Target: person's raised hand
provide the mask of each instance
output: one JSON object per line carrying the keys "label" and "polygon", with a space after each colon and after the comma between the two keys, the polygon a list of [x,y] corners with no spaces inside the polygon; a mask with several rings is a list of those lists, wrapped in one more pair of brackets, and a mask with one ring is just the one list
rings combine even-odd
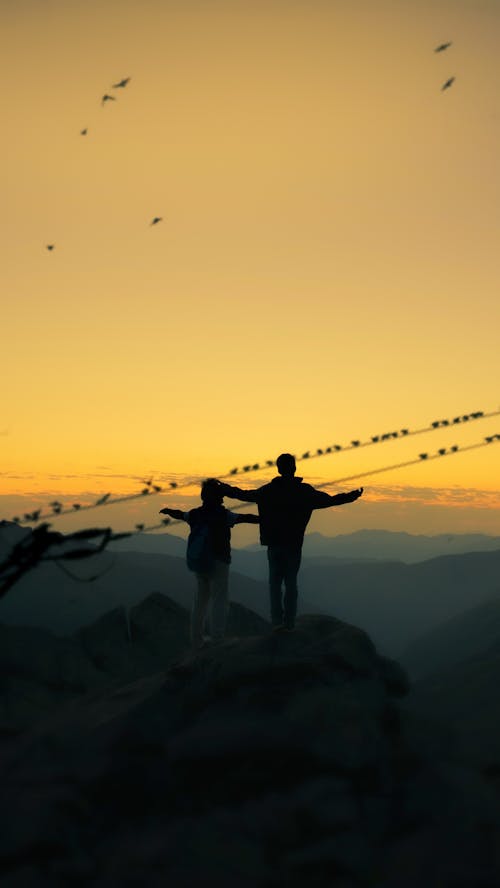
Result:
{"label": "person's raised hand", "polygon": [[160,510],[159,509],[159,514],[167,514],[167,516],[170,512],[170,509],[168,508],[164,508]]}
{"label": "person's raised hand", "polygon": [[351,501],[354,501],[360,497],[363,493],[363,487],[357,489],[350,492],[352,499]]}

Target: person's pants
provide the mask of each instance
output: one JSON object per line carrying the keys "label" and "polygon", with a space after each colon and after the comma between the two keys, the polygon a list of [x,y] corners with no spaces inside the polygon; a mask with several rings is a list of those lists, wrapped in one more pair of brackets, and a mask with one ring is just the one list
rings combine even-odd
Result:
{"label": "person's pants", "polygon": [[195,574],[197,582],[193,607],[191,614],[191,642],[194,648],[201,646],[203,639],[203,632],[210,602],[209,626],[211,635],[214,640],[221,640],[224,636],[228,607],[228,588],[229,564],[216,559],[214,569],[208,574]]}
{"label": "person's pants", "polygon": [[[301,544],[281,544],[268,546],[269,582],[271,613],[271,621],[273,626],[283,624],[289,628],[293,628],[296,616],[298,592],[297,583],[297,575],[300,567],[302,550]],[[282,602],[282,585],[283,581],[285,586],[284,600]]]}

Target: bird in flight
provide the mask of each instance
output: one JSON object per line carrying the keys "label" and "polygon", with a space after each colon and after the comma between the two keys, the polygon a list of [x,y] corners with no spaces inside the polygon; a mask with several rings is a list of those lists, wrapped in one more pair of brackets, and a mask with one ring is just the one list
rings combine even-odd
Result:
{"label": "bird in flight", "polygon": [[101,103],[103,105],[108,101],[116,101],[116,99],[115,97],[108,94],[104,94],[102,98]]}
{"label": "bird in flight", "polygon": [[455,80],[455,76],[453,76],[447,80],[443,85],[441,88],[441,91],[445,90],[451,87],[451,86]]}
{"label": "bird in flight", "polygon": [[437,46],[434,50],[436,53],[444,51],[452,45],[452,41],[448,41],[450,42],[443,43]]}
{"label": "bird in flight", "polygon": [[46,248],[48,251],[52,251],[54,249],[55,245],[56,244],[48,244],[47,243]]}
{"label": "bird in flight", "polygon": [[125,88],[129,82],[131,78],[129,77],[123,79],[117,83],[112,85],[112,88],[116,89],[119,88]]}
{"label": "bird in flight", "polygon": [[152,226],[153,226],[162,221],[163,221],[162,217],[159,217],[155,216],[152,220],[150,224]]}
{"label": "bird in flight", "polygon": [[111,495],[112,494],[108,493],[104,495],[96,501],[95,505],[101,505],[107,502],[107,501]]}
{"label": "bird in flight", "polygon": [[85,128],[80,131],[80,135],[84,136],[86,135],[88,131],[87,128]]}

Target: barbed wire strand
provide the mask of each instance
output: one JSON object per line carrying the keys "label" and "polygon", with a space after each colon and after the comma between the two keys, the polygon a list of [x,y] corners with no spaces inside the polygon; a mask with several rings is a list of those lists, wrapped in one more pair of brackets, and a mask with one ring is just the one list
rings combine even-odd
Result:
{"label": "barbed wire strand", "polygon": [[[383,443],[389,440],[398,440],[435,431],[445,427],[455,427],[469,422],[500,416],[500,410],[487,412],[479,411],[457,416],[452,419],[435,420],[425,427],[414,430],[404,428],[400,430],[373,436],[368,440],[363,441],[354,439],[347,445],[331,445],[311,451],[306,451],[300,456],[295,455],[296,463],[342,452],[343,453]],[[198,482],[194,479],[180,483],[172,482],[166,487],[153,483],[153,479],[143,482],[147,485],[140,493],[130,494],[114,498],[108,493],[98,498],[97,502],[84,505],[77,503],[66,509],[56,501],[52,504],[52,512],[34,511],[25,514],[23,518],[16,517],[11,520],[20,525],[27,524],[94,509],[106,505],[111,505],[133,501],[138,499],[192,486]],[[219,480],[266,470],[275,466],[277,460],[267,460],[248,464],[240,469],[236,468],[217,476]]]}
{"label": "barbed wire strand", "polygon": [[[374,469],[315,485],[316,489],[327,487],[394,470],[405,467],[423,464],[435,459],[442,459],[446,456],[463,453],[489,446],[493,443],[500,443],[500,434],[489,436],[482,442],[462,447],[454,446],[448,449],[440,448],[435,454],[421,454],[415,459]],[[185,522],[179,519],[167,519],[158,524],[148,526],[144,525],[136,525],[134,531],[130,531],[129,534],[152,532],[168,525],[170,527],[176,524],[184,524]],[[246,502],[231,508],[231,511],[237,511],[248,507],[251,503]]]}
{"label": "barbed wire strand", "polygon": [[[149,532],[164,526],[184,523],[177,519],[165,518],[158,524],[147,527],[143,524],[136,524],[135,531],[116,534],[109,528],[88,528],[66,536],[50,530],[50,524],[42,523],[33,530],[29,539],[23,539],[14,545],[9,555],[0,565],[0,597],[5,596],[12,587],[30,570],[42,561],[51,561],[73,580],[86,583],[97,580],[110,570],[114,562],[113,555],[110,564],[88,577],[79,577],[62,564],[62,561],[86,558],[103,551],[111,543],[134,535],[139,532]],[[340,484],[344,482],[430,461],[454,454],[467,452],[485,447],[500,441],[500,433],[486,437],[482,442],[459,448],[456,444],[449,449],[441,448],[434,454],[422,453],[415,459],[355,474],[320,484],[318,488]],[[86,543],[98,537],[103,537],[96,549],[80,548],[62,552],[58,555],[51,555],[47,552],[53,547],[73,541]],[[248,508],[248,501],[235,507],[232,511]]]}

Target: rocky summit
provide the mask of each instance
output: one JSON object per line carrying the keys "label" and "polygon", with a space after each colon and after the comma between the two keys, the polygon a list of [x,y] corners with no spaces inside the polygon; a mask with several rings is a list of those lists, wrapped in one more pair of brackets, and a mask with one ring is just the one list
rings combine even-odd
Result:
{"label": "rocky summit", "polygon": [[0,879],[9,888],[56,886],[135,886],[187,888],[216,885],[220,888],[300,888],[356,888],[497,888],[500,883],[500,809],[498,797],[476,772],[449,760],[446,744],[406,715],[401,703],[409,689],[406,675],[397,663],[379,656],[367,633],[329,616],[301,616],[293,633],[264,631],[245,637],[232,636],[193,655],[180,656],[166,668],[117,687],[98,689],[3,745],[0,850]]}

